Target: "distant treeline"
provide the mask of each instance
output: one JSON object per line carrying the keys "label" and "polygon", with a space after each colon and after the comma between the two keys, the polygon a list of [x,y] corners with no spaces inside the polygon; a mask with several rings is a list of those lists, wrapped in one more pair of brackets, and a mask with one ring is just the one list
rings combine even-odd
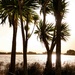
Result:
{"label": "distant treeline", "polygon": [[[0,54],[11,54],[11,52],[0,52]],[[38,53],[34,52],[29,51],[29,52],[26,53],[28,54],[36,54]],[[21,52],[16,52],[16,54],[24,54]]]}
{"label": "distant treeline", "polygon": [[30,51],[28,52],[26,53],[28,54],[38,54],[35,52]]}
{"label": "distant treeline", "polygon": [[[11,52],[0,52],[0,54],[11,54]],[[15,54],[22,54],[22,52],[18,52]]]}
{"label": "distant treeline", "polygon": [[64,54],[67,55],[75,55],[75,50],[69,49],[71,50],[69,50]]}
{"label": "distant treeline", "polygon": [[[45,52],[39,53],[30,51],[26,53],[29,54],[47,54],[47,52]],[[11,52],[0,52],[0,54],[11,54]],[[24,54],[21,52],[16,52],[16,54]],[[55,52],[52,53],[55,54]]]}

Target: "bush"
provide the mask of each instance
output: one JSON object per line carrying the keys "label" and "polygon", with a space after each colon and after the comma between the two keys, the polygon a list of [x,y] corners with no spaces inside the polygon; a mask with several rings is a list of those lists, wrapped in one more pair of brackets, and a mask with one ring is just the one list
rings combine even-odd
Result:
{"label": "bush", "polygon": [[[51,75],[55,75],[55,67],[52,68],[52,74],[50,72],[46,71],[45,70],[44,66],[43,66],[38,63],[31,63],[33,64],[29,64],[27,65],[28,69],[28,75]],[[63,67],[62,66],[61,75],[75,75],[75,65],[71,65],[67,64]],[[23,67],[22,63],[20,64],[21,63],[17,63],[15,67],[16,67],[15,75],[23,75]],[[9,68],[10,64],[6,64],[8,65],[5,65],[5,69],[0,71],[0,74],[3,75],[9,75],[7,73],[9,72]],[[0,68],[3,64],[1,62]]]}
{"label": "bush", "polygon": [[28,75],[42,75],[43,73],[43,66],[42,66],[38,63],[34,63],[29,66],[28,67]]}
{"label": "bush", "polygon": [[[43,66],[42,66],[38,63],[31,63],[33,64],[28,64],[28,75],[42,75],[43,73],[42,74],[43,70]],[[23,68],[20,64],[20,68],[19,65],[17,65],[16,70],[16,75],[23,75]]]}
{"label": "bush", "polygon": [[75,66],[73,65],[66,64],[65,67],[62,68],[62,75],[75,75]]}

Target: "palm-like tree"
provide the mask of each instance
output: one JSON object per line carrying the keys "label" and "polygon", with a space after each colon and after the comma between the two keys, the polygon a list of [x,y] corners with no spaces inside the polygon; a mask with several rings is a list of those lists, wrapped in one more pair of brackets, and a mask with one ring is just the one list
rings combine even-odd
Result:
{"label": "palm-like tree", "polygon": [[[50,0],[39,0],[39,4],[41,5],[41,10],[40,10],[43,14],[43,30],[44,30],[46,26],[45,21],[46,23],[46,14],[50,13],[52,9],[51,8],[52,3],[51,2]],[[52,50],[51,51],[47,40],[44,41],[45,45],[45,46],[47,50],[47,58],[46,67],[45,66],[46,69],[44,70],[48,72],[50,69],[51,71],[52,66],[51,62],[51,58]],[[52,43],[52,47],[55,47],[53,45]],[[44,38],[44,37],[43,36],[43,38]],[[51,47],[51,49],[52,49],[52,48]]]}
{"label": "palm-like tree", "polygon": [[[18,4],[18,0],[9,0],[5,1],[7,0],[3,0],[1,1],[0,2],[0,18],[2,18],[2,23],[5,22],[6,18],[8,17],[10,25],[10,26],[13,25],[13,40],[12,49],[11,60],[10,69],[10,73],[14,74],[15,70],[15,59],[16,45],[16,38],[17,28],[17,24],[19,16],[20,15],[21,22],[21,26],[23,37],[23,48],[24,52],[23,50],[24,55],[23,59],[24,57],[24,63],[28,61],[26,59],[25,61],[26,52],[25,54],[26,50],[25,48],[26,42],[24,35],[23,21],[21,20],[23,20],[22,17],[23,15],[26,19],[27,17],[26,18],[27,12],[25,11],[28,11],[32,8],[36,9],[34,8],[38,5],[34,3],[36,3],[36,1],[35,0],[29,1],[31,0],[27,1],[29,0],[23,0],[25,1],[22,0],[21,3],[21,8],[20,6],[20,2],[18,6],[17,2]],[[26,64],[25,64],[24,67],[28,65]],[[19,12],[19,7],[20,9],[20,10]],[[22,12],[20,12],[21,11],[22,8]],[[29,30],[25,31],[28,32],[28,31]]]}
{"label": "palm-like tree", "polygon": [[[23,54],[24,66],[23,65],[24,71],[24,75],[28,75],[27,70],[27,51],[28,37],[28,26],[30,19],[29,19],[32,9],[35,9],[37,6],[37,1],[33,0],[22,0],[22,2],[19,0],[18,0],[19,8],[20,15],[21,25],[22,36],[23,42]],[[26,24],[25,28],[25,32],[24,34],[23,22],[22,15],[26,18]],[[24,13],[26,14],[23,15],[23,11],[26,11]],[[24,9],[23,10],[23,8],[24,8]]]}
{"label": "palm-like tree", "polygon": [[1,24],[2,23],[4,23],[7,18],[8,18],[10,26],[13,26],[13,35],[12,46],[11,57],[11,61],[9,71],[10,74],[14,74],[15,72],[15,61],[16,47],[16,40],[17,30],[18,16],[18,12],[16,11],[17,7],[14,7],[14,1],[9,0],[5,1],[7,0],[4,0],[0,1],[0,17],[2,20]]}
{"label": "palm-like tree", "polygon": [[[46,67],[45,72],[47,73],[49,73],[51,69],[51,65],[52,67],[51,63],[52,59],[51,61],[51,56],[49,52],[50,52],[49,42],[52,40],[54,28],[53,24],[46,24],[43,30],[43,23],[44,22],[40,21],[38,26],[37,27],[37,31],[36,29],[35,34],[38,34],[38,36],[41,42],[43,42],[47,51],[47,60],[46,65],[45,69]],[[47,71],[48,72],[46,72],[46,71]]]}
{"label": "palm-like tree", "polygon": [[56,36],[57,34],[56,43],[56,75],[61,75],[61,26],[62,20],[64,16],[66,9],[67,2],[64,1],[66,0],[53,0],[53,10],[56,21],[56,28],[57,32]]}
{"label": "palm-like tree", "polygon": [[[60,51],[61,47],[61,44],[60,46],[61,40],[60,42],[61,36],[60,37],[61,33],[60,31],[62,30],[60,30],[61,26],[61,22],[63,18],[64,14],[66,10],[65,8],[67,4],[68,3],[64,1],[66,0],[60,0],[56,1],[58,0],[52,0],[54,1],[51,0],[52,3],[50,5],[50,11],[53,11],[56,21],[57,35],[57,48],[56,46],[57,50],[56,49],[57,57],[57,69],[60,70],[61,65],[60,62],[60,57],[61,49]],[[55,35],[55,30],[54,32],[54,37],[53,37],[51,46],[49,54],[50,53],[51,54],[54,47],[55,41],[54,43]],[[44,7],[46,7],[48,5],[49,1],[50,0],[46,0],[44,3]],[[60,75],[60,73],[59,72],[61,71],[57,71],[55,71],[59,73],[56,75]],[[58,69],[58,68],[59,68],[60,69]]]}
{"label": "palm-like tree", "polygon": [[[51,74],[52,63],[51,60],[52,62],[51,57],[52,53],[54,48],[56,44],[56,36],[57,38],[56,33],[55,31],[55,38],[53,33],[55,29],[56,32],[56,30],[54,26],[51,26],[54,24],[49,24],[51,25],[47,24],[44,30],[42,30],[43,25],[42,21],[40,21],[38,26],[37,27],[37,31],[36,29],[35,34],[38,34],[38,36],[41,42],[43,42],[47,51],[47,56],[46,69],[45,71],[48,71],[45,73],[50,73]],[[70,36],[69,31],[68,25],[65,23],[64,22],[61,26],[61,40],[62,40],[66,41],[68,36]],[[53,45],[49,46],[49,43],[53,38],[54,37]],[[44,38],[43,39],[43,37],[44,37]]]}

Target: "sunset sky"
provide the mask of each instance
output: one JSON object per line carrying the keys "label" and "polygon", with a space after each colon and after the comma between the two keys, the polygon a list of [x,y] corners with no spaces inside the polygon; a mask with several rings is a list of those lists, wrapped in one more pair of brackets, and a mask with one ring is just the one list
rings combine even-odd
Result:
{"label": "sunset sky", "polygon": [[[74,26],[75,22],[75,7],[74,9],[75,5],[75,0],[67,0],[65,1],[69,1],[69,5],[68,5],[67,9],[69,9],[67,13],[66,12],[64,21],[65,22],[69,25],[70,33],[71,36],[67,38],[69,39],[65,42],[62,41],[62,46],[61,44],[62,48],[61,49],[63,54],[65,52],[70,49],[71,49],[75,50],[75,24]],[[12,30],[12,26],[10,29],[8,22],[4,23],[6,24],[0,25],[0,51],[10,52],[11,51],[12,43],[12,33],[13,35]],[[33,34],[29,40],[28,49],[28,51],[32,51],[40,53],[38,52],[45,52],[46,51],[44,45],[42,43],[41,44],[39,40],[37,40],[37,36]],[[20,26],[18,26],[17,42],[17,51],[23,52],[22,51],[22,42],[21,33]],[[49,16],[48,14],[47,18],[48,22],[50,20],[52,23],[54,21],[54,17],[53,16]],[[38,9],[37,13],[39,11]]]}

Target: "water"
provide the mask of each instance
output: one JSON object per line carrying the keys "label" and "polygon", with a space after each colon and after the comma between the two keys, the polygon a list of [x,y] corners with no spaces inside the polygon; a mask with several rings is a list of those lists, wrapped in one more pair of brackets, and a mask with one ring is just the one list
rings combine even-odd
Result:
{"label": "water", "polygon": [[[45,64],[46,62],[46,60],[47,56],[45,55],[27,55],[27,62],[30,63],[39,62],[41,64]],[[75,56],[65,55],[61,55],[61,64],[64,65],[67,63],[70,64],[75,65]],[[0,55],[0,62],[4,62],[4,64],[10,63],[10,55]],[[18,63],[19,61],[19,63],[23,62],[23,55],[16,55],[16,63]],[[56,60],[56,55],[54,53],[52,56],[52,63],[55,64]]]}

